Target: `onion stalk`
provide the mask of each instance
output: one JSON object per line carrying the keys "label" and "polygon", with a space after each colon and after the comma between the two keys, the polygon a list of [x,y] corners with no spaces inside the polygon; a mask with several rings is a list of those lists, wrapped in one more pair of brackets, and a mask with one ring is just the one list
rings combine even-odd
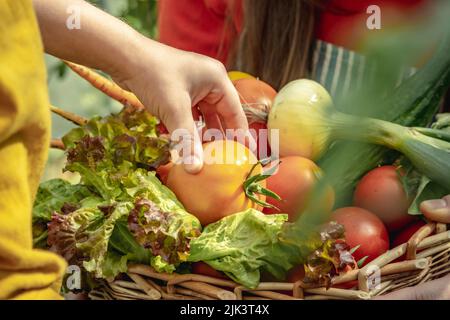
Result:
{"label": "onion stalk", "polygon": [[[279,129],[279,148],[281,156],[294,155],[303,156],[315,160],[323,154],[334,140],[347,140],[370,143],[384,146],[398,151],[404,154],[422,174],[450,190],[450,143],[446,141],[421,133],[419,129],[406,127],[386,121],[370,118],[351,115],[340,112],[330,103],[331,99],[325,98],[319,100],[311,99],[292,99],[294,91],[301,91],[307,80],[297,80],[287,86],[285,91],[281,90],[279,94],[287,96],[286,100],[278,97],[273,105],[268,118],[268,129]],[[323,96],[323,88],[320,92],[320,96]]]}

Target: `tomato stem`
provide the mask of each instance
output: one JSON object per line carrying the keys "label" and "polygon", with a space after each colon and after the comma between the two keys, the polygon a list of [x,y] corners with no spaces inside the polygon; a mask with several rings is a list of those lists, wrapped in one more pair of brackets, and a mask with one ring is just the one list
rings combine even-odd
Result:
{"label": "tomato stem", "polygon": [[[258,199],[257,195],[261,194],[262,195],[273,198],[281,202],[281,197],[274,192],[260,185],[259,182],[264,180],[271,176],[272,169],[265,173],[254,175],[252,175],[253,171],[258,165],[262,165],[261,161],[258,161],[252,168],[246,178],[243,185],[244,191],[247,197],[252,201],[262,206],[262,207],[271,208],[279,211],[279,208],[262,200]],[[277,164],[276,168],[280,164]]]}

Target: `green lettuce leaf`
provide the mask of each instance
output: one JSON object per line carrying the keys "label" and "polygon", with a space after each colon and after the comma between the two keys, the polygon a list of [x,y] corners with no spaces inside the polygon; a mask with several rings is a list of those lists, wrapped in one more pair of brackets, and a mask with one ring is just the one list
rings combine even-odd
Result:
{"label": "green lettuce leaf", "polygon": [[85,186],[81,185],[73,185],[66,181],[61,179],[51,179],[40,184],[35,200],[33,208],[33,223],[37,221],[47,222],[51,220],[51,216],[54,211],[60,211],[64,204],[78,205],[81,200],[94,194]]}
{"label": "green lettuce leaf", "polygon": [[190,248],[189,245],[191,240],[200,234],[200,227],[196,219],[184,213],[180,215],[179,213],[163,211],[158,205],[150,200],[138,198],[133,209],[130,213],[128,219],[128,228],[134,236],[138,243],[145,248],[149,249],[153,257],[151,263],[154,268],[159,272],[173,272],[179,264],[186,261],[189,255]]}
{"label": "green lettuce leaf", "polygon": [[84,125],[74,129],[62,138],[63,142],[67,149],[67,162],[64,170],[80,173],[82,184],[92,187],[107,201],[120,200],[121,190],[121,179],[129,173],[139,168],[143,168],[147,170],[152,170],[170,160],[169,141],[157,136],[156,131],[157,119],[151,116],[147,111],[125,108],[118,114],[105,117],[94,117]]}
{"label": "green lettuce leaf", "polygon": [[[65,215],[57,213],[54,213],[48,228],[48,242],[51,250],[60,254],[70,263],[81,265],[88,271],[93,273],[97,278],[104,278],[103,270],[108,253],[108,247],[109,241],[114,229],[116,221],[127,215],[132,207],[131,203],[124,202],[116,205],[110,211],[104,209],[106,207],[82,208]],[[123,260],[114,259],[114,261],[123,263]],[[107,262],[111,265],[111,260]],[[112,270],[110,265],[108,270]]]}
{"label": "green lettuce leaf", "polygon": [[284,279],[288,271],[299,264],[304,264],[308,274],[304,281],[313,285],[323,284],[325,280],[329,281],[332,275],[337,273],[348,265],[356,268],[356,263],[350,253],[350,249],[343,239],[344,235],[343,227],[335,223],[327,224],[320,229],[303,227],[299,229],[299,224],[287,223],[287,215],[282,214],[274,215],[266,215],[254,209],[249,209],[243,212],[228,216],[215,223],[208,225],[199,237],[191,240],[191,252],[188,260],[192,262],[203,261],[215,269],[223,272],[233,280],[249,288],[256,288],[259,284],[261,273],[268,272],[280,280]]}
{"label": "green lettuce leaf", "polygon": [[114,279],[118,274],[127,272],[127,265],[129,258],[127,255],[121,255],[113,250],[108,250],[105,258],[102,265],[101,270],[102,276],[107,279]]}
{"label": "green lettuce leaf", "polygon": [[143,169],[138,169],[121,175],[114,180],[118,202],[103,201],[102,203],[92,202],[89,197],[83,200],[85,205],[91,204],[91,207],[84,207],[66,214],[55,212],[49,225],[49,234],[48,241],[52,251],[56,251],[71,263],[82,265],[87,271],[92,272],[96,278],[112,278],[129,262],[151,264],[158,272],[173,272],[182,263],[186,261],[190,250],[190,241],[201,233],[201,225],[197,218],[186,211],[172,192],[157,179],[154,172],[148,172]]}
{"label": "green lettuce leaf", "polygon": [[103,212],[99,209],[95,207],[93,208],[82,208],[65,215],[55,212],[52,216],[52,220],[48,224],[48,239],[47,241],[51,251],[55,252],[62,256],[67,261],[71,264],[81,265],[82,261],[86,260],[86,253],[81,251],[78,247],[80,242],[85,241],[89,238],[91,232],[103,224],[105,218]]}
{"label": "green lettuce leaf", "polygon": [[105,169],[105,170],[98,171],[91,168],[80,163],[75,162],[67,166],[70,170],[74,172],[78,172],[81,176],[81,180],[83,184],[88,185],[94,188],[101,196],[101,197],[107,201],[111,201],[119,197],[122,192],[120,188],[120,182],[112,172]]}
{"label": "green lettuce leaf", "polygon": [[67,149],[67,161],[66,170],[78,172],[80,168],[72,165],[76,163],[95,171],[112,170],[125,162],[129,163],[134,168],[156,169],[159,165],[167,163],[170,158],[169,147],[169,142],[165,139],[158,137],[156,131],[158,120],[146,111],[125,107],[119,114],[103,117],[95,117],[91,119],[83,126],[73,129],[61,139]]}
{"label": "green lettuce leaf", "polygon": [[109,241],[115,227],[115,223],[121,218],[128,215],[132,206],[131,203],[124,202],[117,204],[110,215],[106,217],[101,225],[93,230],[89,230],[86,240],[77,243],[77,248],[87,256],[89,257],[89,260],[83,262],[83,265],[86,270],[94,273],[97,278],[104,278],[103,269],[107,254]]}
{"label": "green lettuce leaf", "polygon": [[33,246],[37,248],[47,248],[47,238],[48,234],[47,227],[47,223],[51,221],[52,213],[55,212],[63,212],[67,213],[82,207],[88,200],[91,203],[99,203],[100,200],[97,195],[90,191],[89,188],[83,185],[73,185],[66,181],[61,179],[51,179],[40,184],[35,200],[32,213],[32,220],[33,226],[32,230],[33,234]]}
{"label": "green lettuce leaf", "polygon": [[142,169],[138,169],[130,173],[122,179],[122,184],[126,193],[131,199],[140,198],[144,198],[150,200],[156,204],[162,211],[176,213],[183,217],[188,217],[189,223],[196,227],[200,227],[200,222],[196,217],[186,212],[182,204],[171,190],[161,183],[161,182],[156,176],[155,172],[149,172]]}
{"label": "green lettuce leaf", "polygon": [[232,279],[250,288],[256,287],[259,282],[261,271],[266,270],[281,278],[293,265],[290,259],[279,259],[277,250],[280,242],[278,237],[283,224],[287,221],[287,215],[265,215],[253,208],[246,211],[231,215],[205,227],[201,235],[191,241],[191,252],[189,258],[190,262],[204,261],[215,269],[224,272]]}
{"label": "green lettuce leaf", "polygon": [[[182,263],[186,261],[190,250],[190,241],[201,233],[201,225],[197,218],[188,213],[172,192],[159,181],[154,172],[148,172],[169,160],[169,142],[157,136],[156,129],[158,120],[145,111],[125,107],[119,114],[102,118],[96,117],[90,120],[84,125],[71,131],[62,138],[67,151],[67,162],[64,169],[81,175],[80,192],[74,189],[61,180],[53,187],[62,189],[72,197],[69,204],[66,199],[56,202],[50,193],[46,197],[42,196],[36,206],[36,216],[46,214],[44,224],[35,222],[36,244],[44,244],[48,233],[47,242],[51,249],[64,257],[68,262],[83,266],[86,271],[98,278],[111,278],[124,271],[128,262],[150,264],[159,272],[172,272]],[[87,191],[81,196],[76,196],[82,191]],[[47,231],[44,225],[49,221]]]}
{"label": "green lettuce leaf", "polygon": [[126,255],[129,260],[137,263],[150,264],[151,256],[150,251],[146,249],[138,243],[128,228],[128,217],[121,217],[116,223],[116,225],[110,238],[109,247],[110,250],[114,250],[120,254],[124,256]]}

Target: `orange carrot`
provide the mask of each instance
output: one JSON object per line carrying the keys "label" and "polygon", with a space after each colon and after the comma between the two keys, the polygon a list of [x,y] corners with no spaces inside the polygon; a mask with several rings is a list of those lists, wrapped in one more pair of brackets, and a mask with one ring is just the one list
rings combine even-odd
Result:
{"label": "orange carrot", "polygon": [[67,111],[61,109],[57,107],[51,105],[50,108],[51,112],[52,112],[64,118],[69,121],[73,122],[75,124],[80,126],[86,124],[88,120],[83,117]]}
{"label": "orange carrot", "polygon": [[139,101],[137,97],[132,93],[123,89],[112,81],[106,78],[94,71],[84,66],[73,63],[68,61],[64,61],[71,69],[95,87],[110,97],[116,100],[125,105],[128,105],[140,109],[144,108],[143,104]]}
{"label": "orange carrot", "polygon": [[64,144],[61,139],[52,139],[50,143],[50,147],[54,149],[66,150],[65,149],[65,148]]}

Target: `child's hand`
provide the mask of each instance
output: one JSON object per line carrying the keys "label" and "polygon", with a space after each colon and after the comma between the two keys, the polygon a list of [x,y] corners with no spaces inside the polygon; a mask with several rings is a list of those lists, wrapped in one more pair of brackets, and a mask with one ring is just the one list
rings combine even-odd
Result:
{"label": "child's hand", "polygon": [[187,133],[173,139],[187,144],[192,151],[190,154],[182,155],[186,170],[192,173],[198,172],[201,168],[203,162],[201,140],[196,129],[193,118],[191,108],[198,106],[204,118],[208,128],[225,129],[248,129],[247,120],[240,104],[239,97],[234,87],[228,78],[225,68],[219,61],[200,55],[175,49],[142,37],[143,44],[140,50],[136,52],[136,57],[133,62],[127,65],[125,70],[113,77],[121,86],[133,92],[150,111],[150,112],[160,118],[171,134],[178,129],[185,129]]}
{"label": "child's hand", "polygon": [[[182,155],[184,162],[188,171],[194,173],[200,170],[203,162],[201,142],[195,129],[190,107],[198,106],[209,128],[228,129],[247,129],[248,125],[236,91],[228,78],[224,66],[214,59],[168,47],[141,35],[124,23],[82,0],[61,0],[57,1],[33,0],[34,7],[37,15],[44,45],[46,52],[61,58],[93,68],[101,70],[111,75],[118,84],[134,93],[153,115],[159,117],[172,134],[177,129],[186,129],[187,132],[180,141],[195,147]],[[71,7],[78,7],[80,26],[72,30],[66,26],[68,16],[66,10]]]}

